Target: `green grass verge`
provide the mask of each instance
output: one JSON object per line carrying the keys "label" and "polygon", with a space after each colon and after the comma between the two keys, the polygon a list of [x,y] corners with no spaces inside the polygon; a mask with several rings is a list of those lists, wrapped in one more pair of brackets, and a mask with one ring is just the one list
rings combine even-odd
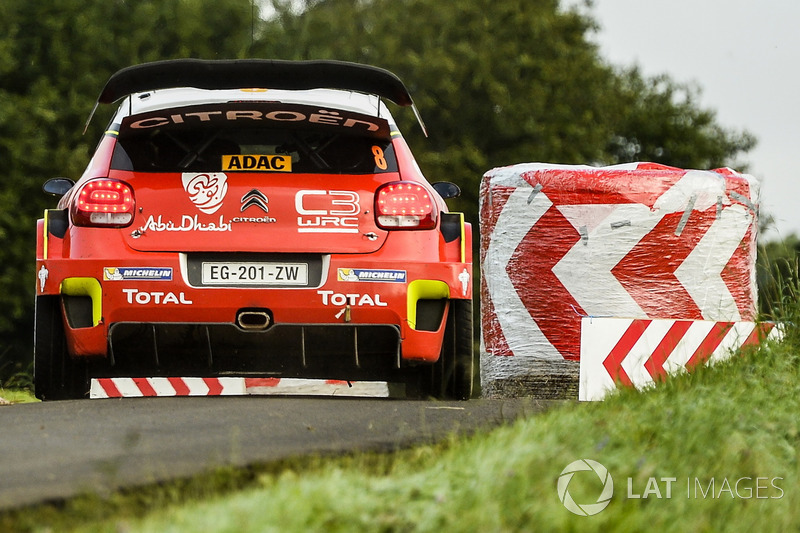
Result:
{"label": "green grass verge", "polygon": [[[798,481],[798,452],[800,448],[800,352],[789,341],[752,351],[726,362],[671,379],[647,392],[624,390],[601,403],[571,404],[487,433],[388,455],[369,455],[331,460],[310,460],[245,471],[221,471],[192,481],[123,494],[80,498],[61,508],[46,507],[0,516],[2,530],[151,531],[528,531],[728,531],[800,529],[800,485]],[[605,465],[614,480],[614,496],[607,508],[593,516],[576,516],[558,500],[557,481],[565,466],[584,457]],[[602,484],[592,472],[577,472],[568,489],[577,503],[595,503]]]}
{"label": "green grass verge", "polygon": [[4,400],[12,404],[38,402],[39,400],[35,398],[35,397],[31,391],[26,389],[0,388],[0,399]]}

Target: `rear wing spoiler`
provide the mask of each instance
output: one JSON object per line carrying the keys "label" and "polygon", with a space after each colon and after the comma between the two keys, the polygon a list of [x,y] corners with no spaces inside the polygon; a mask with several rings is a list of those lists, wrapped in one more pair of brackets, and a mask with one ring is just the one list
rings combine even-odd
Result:
{"label": "rear wing spoiler", "polygon": [[228,60],[176,59],[146,63],[125,68],[112,75],[101,92],[86,123],[87,127],[99,104],[109,104],[134,93],[167,88],[184,87],[211,89],[266,88],[290,90],[303,90],[319,88],[349,90],[376,95],[402,106],[411,106],[426,136],[427,131],[408,91],[402,81],[394,74],[382,68],[350,62],[327,60],[295,61],[258,59]]}

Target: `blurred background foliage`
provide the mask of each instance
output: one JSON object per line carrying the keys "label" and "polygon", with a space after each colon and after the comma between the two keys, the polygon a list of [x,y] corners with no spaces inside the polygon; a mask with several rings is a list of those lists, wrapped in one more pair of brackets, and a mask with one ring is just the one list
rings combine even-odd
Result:
{"label": "blurred background foliage", "polygon": [[[113,110],[111,105],[99,110],[84,136],[84,124],[106,79],[118,69],[142,62],[183,57],[208,58],[337,59],[367,63],[389,69],[406,82],[431,135],[426,140],[408,109],[394,111],[426,177],[432,181],[453,180],[464,192],[450,207],[464,211],[476,227],[479,183],[484,172],[493,167],[532,161],[602,165],[633,161],[653,161],[684,168],[744,167],[743,158],[756,142],[750,133],[720,125],[713,110],[700,107],[698,87],[676,82],[666,76],[644,77],[638,69],[608,65],[591,39],[596,27],[589,2],[584,8],[566,9],[556,0],[334,0],[61,0],[56,2],[4,0],[0,4],[0,160],[3,170],[0,188],[0,379],[29,372],[32,351],[35,227],[42,210],[55,202],[40,191],[45,180],[56,176],[79,177]],[[799,248],[796,237],[791,243],[773,243],[763,249],[791,265]],[[793,275],[764,265],[763,286],[778,285]]]}

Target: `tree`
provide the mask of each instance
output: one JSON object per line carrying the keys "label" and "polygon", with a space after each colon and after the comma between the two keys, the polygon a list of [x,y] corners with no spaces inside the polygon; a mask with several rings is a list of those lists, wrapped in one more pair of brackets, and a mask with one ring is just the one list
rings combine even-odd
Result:
{"label": "tree", "polygon": [[53,201],[40,191],[45,179],[56,176],[79,177],[88,160],[87,155],[100,136],[113,109],[101,109],[86,135],[82,135],[84,124],[106,79],[119,68],[146,61],[188,56],[210,58],[245,57],[252,40],[252,5],[247,0],[94,0],[61,0],[57,2],[30,2],[26,0],[3,0],[0,4],[0,159],[3,163],[3,178],[0,183],[0,265],[0,376],[23,368],[31,358],[32,326],[35,275],[34,270],[35,222],[45,207],[52,207]]}
{"label": "tree", "polygon": [[637,68],[620,71],[614,88],[621,101],[616,108],[619,112],[612,117],[612,129],[614,133],[606,149],[612,162],[648,161],[657,162],[681,168],[711,169],[730,166],[745,170],[742,166],[734,163],[736,156],[753,148],[756,141],[750,133],[726,130],[715,122],[715,113],[711,110],[699,108],[698,104],[700,89],[695,86],[676,83],[664,75],[648,79],[643,77]]}

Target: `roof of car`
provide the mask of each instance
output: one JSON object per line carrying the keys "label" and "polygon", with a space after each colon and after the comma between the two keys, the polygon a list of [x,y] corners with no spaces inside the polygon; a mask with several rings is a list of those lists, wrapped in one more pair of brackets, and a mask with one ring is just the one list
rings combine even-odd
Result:
{"label": "roof of car", "polygon": [[111,103],[131,94],[167,88],[184,87],[211,89],[265,88],[276,89],[299,90],[322,88],[349,90],[373,94],[386,98],[399,105],[412,106],[413,102],[409,93],[401,80],[394,74],[378,67],[354,63],[329,60],[299,61],[255,59],[239,60],[220,60],[179,59],[146,63],[125,68],[111,76],[98,98],[98,103]]}
{"label": "roof of car", "polygon": [[294,91],[267,89],[237,89],[213,90],[190,88],[170,88],[131,95],[130,105],[124,105],[120,110],[121,116],[134,115],[153,111],[194,105],[254,102],[279,102],[293,104],[313,105],[347,110],[372,115],[390,117],[390,113],[378,98],[366,94],[339,90],[321,89]]}

